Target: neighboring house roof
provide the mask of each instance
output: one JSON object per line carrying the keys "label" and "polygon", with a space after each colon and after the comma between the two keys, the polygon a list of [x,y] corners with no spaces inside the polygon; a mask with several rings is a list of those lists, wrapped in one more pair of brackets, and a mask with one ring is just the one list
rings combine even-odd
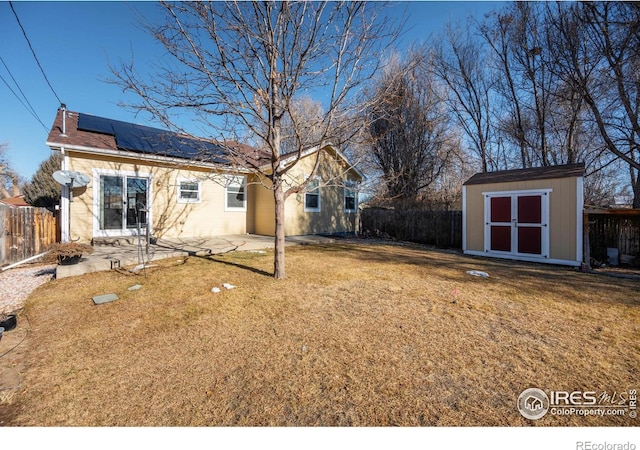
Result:
{"label": "neighboring house roof", "polygon": [[[196,138],[161,129],[75,112],[59,109],[46,143],[53,149],[67,148],[75,151],[157,161],[182,161],[187,160],[199,166],[236,166],[269,168],[270,162],[270,152],[233,141],[221,142]],[[329,146],[360,176],[364,179],[364,175],[348,161],[345,155],[329,143],[322,148]],[[298,156],[297,152],[289,155],[283,155],[282,164],[291,164]],[[319,151],[321,147],[313,147],[302,152],[301,158]],[[63,112],[67,113],[63,125]]]}
{"label": "neighboring house roof", "polygon": [[20,207],[29,206],[31,205],[24,200],[24,195],[19,195],[17,196],[16,196],[0,199],[0,203],[15,207]]}
{"label": "neighboring house roof", "polygon": [[511,170],[481,173],[477,173],[467,180],[463,185],[470,185],[524,181],[550,179],[572,177],[583,177],[585,169],[584,163],[573,164],[532,168]]}

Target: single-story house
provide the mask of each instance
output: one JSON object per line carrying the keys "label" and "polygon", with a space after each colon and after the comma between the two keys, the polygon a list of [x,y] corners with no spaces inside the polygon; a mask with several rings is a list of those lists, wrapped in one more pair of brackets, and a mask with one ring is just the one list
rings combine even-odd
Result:
{"label": "single-story house", "polygon": [[583,259],[583,189],[584,163],[556,166],[481,173],[476,174],[463,184],[463,250],[465,254],[574,266],[580,266]]}
{"label": "single-story house", "polygon": [[[185,238],[240,234],[275,235],[274,199],[268,178],[239,164],[231,155],[241,154],[244,161],[260,162],[264,159],[265,171],[271,166],[266,154],[252,147],[235,143],[222,143],[179,135],[168,131],[66,110],[60,107],[46,144],[63,155],[62,170],[78,172],[89,177],[89,185],[70,189],[63,186],[61,204],[62,239],[90,242],[106,238],[133,236],[148,226],[150,235],[159,238]],[[357,186],[364,177],[333,144],[327,144],[321,148],[309,148],[288,174],[287,182],[292,186],[306,180],[320,157],[316,177],[304,191],[290,196],[285,203],[285,235],[352,233],[356,230]],[[296,155],[285,159],[284,164],[292,164],[298,159]]]}

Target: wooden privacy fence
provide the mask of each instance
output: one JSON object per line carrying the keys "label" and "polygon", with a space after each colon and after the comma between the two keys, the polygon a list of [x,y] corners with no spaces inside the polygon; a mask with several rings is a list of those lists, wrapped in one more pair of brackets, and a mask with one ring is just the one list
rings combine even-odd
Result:
{"label": "wooden privacy fence", "polygon": [[397,239],[433,245],[442,248],[462,248],[462,211],[418,210],[401,210],[377,208],[365,208],[361,214],[361,230],[366,233],[386,233]]}
{"label": "wooden privacy fence", "polygon": [[0,266],[11,264],[39,254],[47,250],[50,245],[56,242],[57,232],[56,217],[52,212],[44,208],[26,207],[16,207],[0,204]]}
{"label": "wooden privacy fence", "polygon": [[609,209],[602,210],[593,209],[585,211],[588,218],[589,241],[590,253],[591,258],[599,262],[608,263],[607,249],[612,248],[618,250],[620,262],[633,265],[640,265],[640,210],[636,209],[623,210]]}

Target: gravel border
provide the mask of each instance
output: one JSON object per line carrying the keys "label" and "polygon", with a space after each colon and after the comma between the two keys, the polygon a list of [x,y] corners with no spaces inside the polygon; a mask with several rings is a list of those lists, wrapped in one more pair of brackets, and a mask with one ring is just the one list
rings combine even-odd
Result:
{"label": "gravel border", "polygon": [[56,270],[56,265],[39,265],[35,266],[29,266],[21,268],[15,268],[0,272],[0,316],[17,313],[24,307],[24,303],[28,296],[38,287],[54,278]]}

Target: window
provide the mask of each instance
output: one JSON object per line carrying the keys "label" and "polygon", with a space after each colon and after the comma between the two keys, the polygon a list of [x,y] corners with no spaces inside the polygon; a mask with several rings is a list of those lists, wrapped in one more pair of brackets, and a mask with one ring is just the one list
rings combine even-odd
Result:
{"label": "window", "polygon": [[355,212],[356,210],[357,204],[356,183],[352,181],[346,180],[344,187],[344,206],[345,212]]}
{"label": "window", "polygon": [[227,179],[227,183],[225,197],[225,211],[246,211],[246,177],[242,176],[229,176]]}
{"label": "window", "polygon": [[200,182],[195,180],[182,179],[178,179],[178,203],[199,203],[201,198],[200,193]]}
{"label": "window", "polygon": [[319,180],[315,179],[310,182],[307,186],[305,194],[304,202],[304,212],[320,212],[320,189]]}

